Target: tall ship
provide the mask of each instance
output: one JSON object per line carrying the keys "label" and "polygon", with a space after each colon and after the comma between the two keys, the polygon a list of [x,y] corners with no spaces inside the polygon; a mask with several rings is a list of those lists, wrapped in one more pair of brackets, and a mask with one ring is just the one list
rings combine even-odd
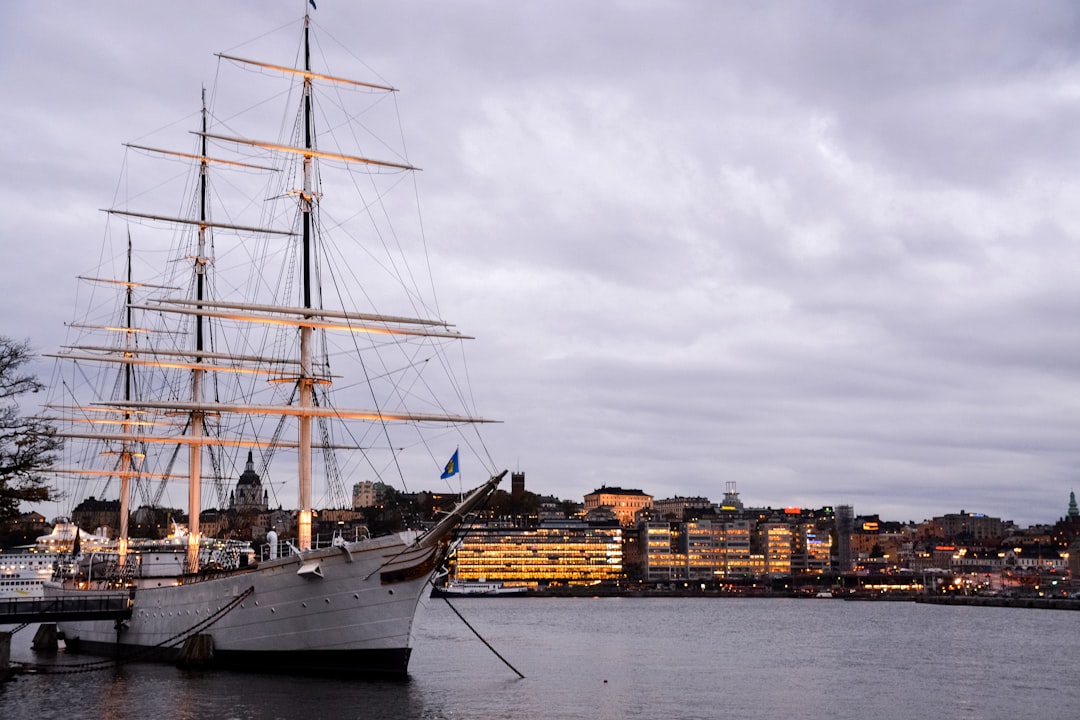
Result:
{"label": "tall ship", "polygon": [[[304,674],[399,678],[407,674],[415,613],[461,522],[488,500],[505,474],[490,459],[478,429],[489,420],[474,411],[463,365],[464,336],[439,311],[416,200],[415,165],[378,131],[400,132],[392,86],[318,68],[312,58],[341,57],[337,45],[322,47],[310,7],[285,52],[258,59],[220,53],[214,90],[203,91],[190,127],[165,129],[189,144],[136,142],[126,148],[125,175],[109,210],[100,265],[80,278],[79,309],[57,361],[46,412],[67,439],[57,471],[72,494],[119,489],[119,537],[89,560],[81,548],[44,587],[45,597],[67,598],[120,593],[130,599],[131,617],[117,621],[66,621],[57,625],[69,648],[88,653],[174,660],[194,637],[209,648],[215,666]],[[458,472],[458,450],[483,471],[474,490],[446,488],[457,502],[433,520],[380,533],[360,529],[327,533],[316,508],[353,507],[347,487],[352,481],[373,480],[406,490]],[[226,506],[227,483],[242,466],[259,469],[277,505],[291,508],[290,530],[252,542],[253,530],[231,527],[213,537],[200,526],[200,510]],[[134,505],[153,507],[177,487],[186,497],[187,522],[161,538],[136,538],[128,524]]]}

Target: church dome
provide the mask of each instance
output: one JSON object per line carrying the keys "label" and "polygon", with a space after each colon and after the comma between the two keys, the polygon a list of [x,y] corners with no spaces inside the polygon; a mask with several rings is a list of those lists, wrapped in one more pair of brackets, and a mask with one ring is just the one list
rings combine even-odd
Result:
{"label": "church dome", "polygon": [[261,477],[254,471],[254,467],[252,451],[249,450],[248,456],[245,469],[238,479],[237,485],[242,486],[261,485]]}

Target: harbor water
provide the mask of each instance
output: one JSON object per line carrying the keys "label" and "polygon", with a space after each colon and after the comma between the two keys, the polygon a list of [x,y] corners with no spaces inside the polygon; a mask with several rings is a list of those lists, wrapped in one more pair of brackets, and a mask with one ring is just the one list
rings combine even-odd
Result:
{"label": "harbor water", "polygon": [[[482,643],[442,600],[428,599],[419,615],[409,680],[397,682],[360,682],[179,669],[172,666],[132,663],[97,672],[21,674],[0,687],[0,718],[144,718],[167,719],[370,718],[512,718],[516,720],[656,718],[772,718],[815,717],[836,719],[973,718],[1074,717],[1080,704],[1080,612],[1013,608],[936,606],[906,602],[848,602],[834,599],[636,598],[501,598],[454,599],[453,605],[522,678]],[[12,661],[46,662],[55,670],[95,659],[59,651],[54,656],[31,651],[32,626],[13,636]]]}

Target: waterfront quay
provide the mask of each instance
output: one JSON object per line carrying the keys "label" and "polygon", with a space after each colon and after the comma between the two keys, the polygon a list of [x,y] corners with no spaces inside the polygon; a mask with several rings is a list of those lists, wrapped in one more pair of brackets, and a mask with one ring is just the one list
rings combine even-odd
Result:
{"label": "waterfront quay", "polygon": [[977,607],[1003,607],[1058,610],[1080,610],[1080,598],[1052,597],[1011,596],[959,595],[926,595],[914,597],[915,602],[943,605],[959,605]]}
{"label": "waterfront quay", "polygon": [[[850,578],[833,587],[804,586],[794,589],[780,585],[775,587],[764,585],[722,586],[703,587],[699,584],[648,586],[605,584],[590,586],[558,585],[538,586],[519,593],[475,593],[451,594],[443,592],[436,586],[431,595],[458,598],[620,598],[710,598],[801,599],[817,602],[828,600],[837,601],[911,602],[943,605],[1068,610],[1080,610],[1080,598],[1062,594],[1046,596],[1018,594],[964,594],[938,588],[889,589],[885,581],[872,579],[868,585],[858,585],[855,578]],[[842,585],[845,581],[851,583],[849,588]]]}

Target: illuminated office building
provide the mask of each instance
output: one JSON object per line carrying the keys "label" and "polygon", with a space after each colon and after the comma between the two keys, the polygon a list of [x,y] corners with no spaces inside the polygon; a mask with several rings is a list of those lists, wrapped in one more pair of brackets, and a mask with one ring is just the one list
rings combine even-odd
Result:
{"label": "illuminated office building", "polygon": [[470,527],[451,558],[451,572],[460,581],[500,581],[508,585],[540,586],[553,584],[588,585],[619,580],[622,576],[622,551],[623,529],[615,523],[600,525],[572,519],[542,521],[536,528],[517,528],[491,524]]}
{"label": "illuminated office building", "polygon": [[831,558],[832,540],[827,530],[819,529],[815,522],[797,522],[792,524],[792,543],[791,566],[792,574],[820,574],[831,570]]}
{"label": "illuminated office building", "polygon": [[756,523],[748,518],[716,522],[714,530],[714,537],[718,550],[718,562],[716,568],[716,576],[720,579],[751,576],[760,573],[762,563],[759,557],[752,553],[752,536],[756,529]]}
{"label": "illuminated office building", "polygon": [[760,576],[779,577],[793,574],[818,574],[828,570],[831,542],[827,532],[819,532],[813,522],[792,520],[772,522],[743,517],[708,519],[684,522],[659,521],[653,518],[645,519],[638,526],[639,545],[642,551],[642,579],[651,583],[715,579],[719,581]]}
{"label": "illuminated office building", "polygon": [[712,580],[714,576],[719,552],[714,539],[714,525],[711,521],[677,522],[650,520],[639,525],[639,532],[645,535],[644,578],[647,582],[661,582],[683,580]]}
{"label": "illuminated office building", "polygon": [[764,569],[764,574],[771,576],[783,576],[791,574],[791,565],[793,532],[787,523],[765,523],[758,527],[762,542],[762,557]]}

